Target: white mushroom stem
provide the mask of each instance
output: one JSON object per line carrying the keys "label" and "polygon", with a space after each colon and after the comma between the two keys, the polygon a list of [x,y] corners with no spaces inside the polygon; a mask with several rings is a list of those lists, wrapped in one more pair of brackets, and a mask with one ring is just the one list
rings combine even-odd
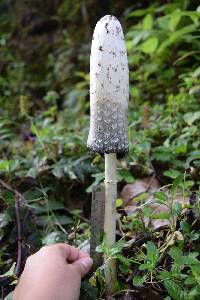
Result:
{"label": "white mushroom stem", "polygon": [[[116,232],[116,206],[115,204],[117,196],[117,190],[116,167],[116,153],[112,153],[108,154],[105,154],[105,210],[104,225],[104,229],[106,245],[109,248],[111,248],[115,242]],[[116,281],[116,259],[110,259],[105,262],[105,278],[107,289],[111,294],[114,290],[114,288]]]}

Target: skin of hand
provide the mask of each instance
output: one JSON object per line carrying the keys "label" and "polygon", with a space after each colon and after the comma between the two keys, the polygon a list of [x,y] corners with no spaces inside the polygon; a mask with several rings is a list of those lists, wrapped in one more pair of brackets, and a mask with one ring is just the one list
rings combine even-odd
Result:
{"label": "skin of hand", "polygon": [[14,291],[13,300],[75,300],[79,299],[80,291],[81,279],[90,269],[93,262],[88,253],[82,251],[72,246],[62,243],[58,244],[42,247],[38,252],[32,255],[27,259],[24,270],[21,276],[18,284]]}

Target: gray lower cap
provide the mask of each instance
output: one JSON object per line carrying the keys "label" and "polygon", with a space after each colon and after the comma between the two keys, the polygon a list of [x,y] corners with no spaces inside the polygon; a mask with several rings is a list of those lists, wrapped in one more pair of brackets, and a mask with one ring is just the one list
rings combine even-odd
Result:
{"label": "gray lower cap", "polygon": [[127,118],[127,112],[121,107],[120,103],[111,103],[105,99],[104,101],[96,102],[96,111],[91,113],[90,122],[90,130],[87,143],[87,147],[91,150],[98,153],[128,153],[128,141]]}

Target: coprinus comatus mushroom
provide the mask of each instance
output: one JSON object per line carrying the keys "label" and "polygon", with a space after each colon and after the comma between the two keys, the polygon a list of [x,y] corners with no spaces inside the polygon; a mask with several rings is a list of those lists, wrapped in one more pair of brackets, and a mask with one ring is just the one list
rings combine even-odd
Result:
{"label": "coprinus comatus mushroom", "polygon": [[[105,209],[104,228],[106,245],[110,248],[115,243],[116,227],[116,212],[115,203],[117,196],[116,163],[116,155],[121,156],[128,152],[128,138],[127,115],[129,92],[129,75],[127,55],[122,27],[118,20],[114,16],[106,15],[96,25],[93,36],[91,49],[90,66],[90,129],[87,144],[88,148],[93,151],[105,155]],[[116,280],[116,263],[114,259],[105,262],[105,277],[108,292],[113,292]]]}

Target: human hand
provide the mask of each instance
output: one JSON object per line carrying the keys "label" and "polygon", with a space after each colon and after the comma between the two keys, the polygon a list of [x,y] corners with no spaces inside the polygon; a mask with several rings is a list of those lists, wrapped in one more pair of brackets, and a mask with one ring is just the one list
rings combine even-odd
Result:
{"label": "human hand", "polygon": [[29,257],[26,262],[24,270],[20,278],[19,283],[15,289],[13,300],[75,300],[79,299],[81,279],[90,269],[92,265],[92,260],[88,254],[72,246],[62,243],[59,244],[42,247],[39,251]]}

